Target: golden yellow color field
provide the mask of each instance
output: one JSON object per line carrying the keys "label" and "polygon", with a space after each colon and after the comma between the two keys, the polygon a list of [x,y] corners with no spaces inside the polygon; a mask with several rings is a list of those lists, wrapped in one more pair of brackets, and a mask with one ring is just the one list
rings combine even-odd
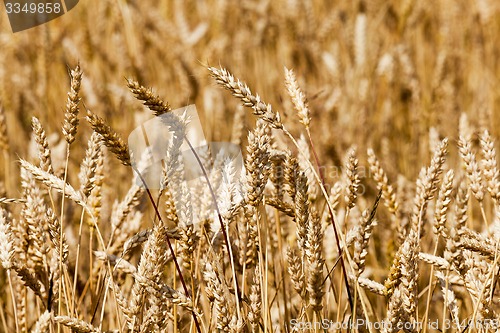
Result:
{"label": "golden yellow color field", "polygon": [[[371,0],[341,1],[319,0],[159,0],[86,0],[55,21],[13,34],[3,6],[0,12],[0,332],[358,332],[497,332],[500,327],[500,176],[496,152],[500,130],[500,3],[494,0]],[[129,134],[170,135],[168,140],[146,152],[129,151]],[[193,148],[193,123],[202,126],[194,135],[227,150]],[[242,152],[241,163],[224,155],[231,146]],[[173,111],[195,104],[197,118]],[[147,176],[157,180],[157,186],[143,186]],[[160,130],[149,131],[145,126],[157,120]],[[158,152],[163,157],[152,167]]]}

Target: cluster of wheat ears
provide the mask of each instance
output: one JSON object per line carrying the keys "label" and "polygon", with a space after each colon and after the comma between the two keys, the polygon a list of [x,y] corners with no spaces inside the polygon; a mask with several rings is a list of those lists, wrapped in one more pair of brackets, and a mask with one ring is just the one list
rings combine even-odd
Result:
{"label": "cluster of wheat ears", "polygon": [[[494,138],[500,134],[498,117],[500,64],[500,5],[493,0],[440,0],[433,2],[409,0],[306,1],[294,0],[87,0],[56,20],[21,33],[11,34],[4,13],[0,18],[0,332],[223,332],[423,332],[497,332],[500,328],[500,177]],[[129,151],[127,135],[149,119],[169,119],[164,130],[170,133],[155,189],[142,186],[145,163]],[[244,167],[212,151],[193,150],[195,165],[184,165],[181,151],[187,144],[192,119],[173,110],[191,104],[196,104],[208,142],[228,142],[241,147]],[[202,176],[193,188],[183,181],[194,167]]]}
{"label": "cluster of wheat ears", "polygon": [[[169,114],[173,140],[167,147],[160,191],[153,191],[133,181],[125,197],[113,205],[109,221],[101,219],[103,184],[107,176],[103,165],[109,151],[126,167],[132,167],[127,143],[102,118],[86,108],[86,120],[93,129],[78,176],[79,185],[68,183],[67,168],[58,174],[52,166],[51,151],[44,128],[36,116],[31,120],[37,156],[19,160],[23,195],[19,198],[0,197],[0,258],[7,277],[9,296],[4,298],[1,314],[4,330],[42,332],[59,330],[64,326],[78,332],[148,332],[172,329],[183,331],[269,332],[277,328],[316,332],[325,318],[351,324],[349,329],[373,332],[374,322],[383,323],[382,332],[426,330],[420,325],[437,319],[441,328],[451,330],[496,330],[498,299],[496,288],[500,267],[500,182],[493,139],[487,130],[479,134],[480,156],[474,147],[474,132],[463,115],[457,147],[464,167],[453,170],[446,162],[448,139],[434,142],[430,164],[422,168],[415,185],[405,184],[396,192],[374,152],[368,148],[368,166],[380,194],[373,200],[362,200],[359,153],[354,147],[346,153],[342,179],[328,188],[310,133],[310,110],[293,71],[285,68],[285,86],[305,133],[297,140],[287,129],[278,112],[223,68],[208,67],[208,72],[220,86],[228,90],[258,117],[256,128],[248,133],[244,176],[236,180],[234,160],[210,160],[206,154],[198,156],[202,165],[219,164],[224,172],[220,178],[207,176],[204,185],[192,194],[185,186],[168,186],[184,176],[183,156],[178,154],[189,119],[173,114],[169,105],[135,80],[126,80],[131,93],[157,116]],[[78,136],[82,71],[79,66],[70,71],[71,85],[68,94],[62,132],[66,140],[66,166]],[[381,227],[392,231],[389,241],[370,240],[374,231]],[[221,183],[215,217],[209,200],[214,194],[209,184]],[[0,112],[2,150],[9,150],[6,122]],[[78,233],[69,236],[65,230],[72,230],[70,218],[76,209],[79,215]],[[144,209],[148,205],[152,206],[151,227],[144,229]],[[380,200],[390,213],[381,222],[376,219]],[[296,154],[275,142],[279,136],[288,139]],[[388,269],[383,268],[376,256],[387,252]],[[471,218],[480,219],[481,231],[471,227]],[[185,223],[196,209],[199,223]],[[387,251],[375,247],[388,245]]]}

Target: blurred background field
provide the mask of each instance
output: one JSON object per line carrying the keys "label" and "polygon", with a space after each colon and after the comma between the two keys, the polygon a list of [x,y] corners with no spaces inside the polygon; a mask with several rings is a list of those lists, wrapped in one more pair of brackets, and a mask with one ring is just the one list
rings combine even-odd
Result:
{"label": "blurred background field", "polygon": [[[474,127],[487,127],[496,135],[499,121],[495,111],[499,104],[500,50],[499,3],[487,0],[469,1],[354,1],[350,2],[281,0],[271,1],[83,1],[66,15],[50,23],[12,35],[5,12],[0,17],[0,99],[6,112],[10,131],[15,134],[10,141],[12,155],[26,156],[31,117],[37,115],[49,133],[55,133],[61,124],[68,81],[67,66],[73,67],[79,62],[84,72],[82,87],[83,101],[88,108],[109,120],[112,126],[125,136],[145,117],[149,116],[127,91],[124,78],[134,78],[152,88],[175,108],[194,103],[204,119],[205,135],[212,141],[228,141],[238,102],[216,87],[203,65],[226,67],[284,116],[285,122],[298,123],[290,104],[285,95],[283,66],[293,69],[308,97],[313,119],[312,126],[314,138],[320,148],[323,165],[338,165],[343,151],[355,142],[361,149],[371,145],[388,160],[389,172],[400,172],[410,178],[417,176],[420,162],[428,160],[429,129],[433,126],[439,135],[455,138],[461,112],[467,113]],[[254,117],[248,116],[245,123],[248,128],[253,127]],[[56,144],[62,138],[51,137]]]}
{"label": "blurred background field", "polygon": [[[470,134],[475,151],[480,145],[478,134],[487,128],[495,138],[500,134],[500,3],[494,0],[441,0],[437,1],[397,0],[336,1],[276,0],[171,0],[85,0],[57,20],[16,34],[11,32],[3,6],[0,15],[0,104],[6,119],[7,136],[0,135],[0,198],[20,198],[22,194],[19,167],[19,158],[38,164],[36,146],[32,138],[31,120],[36,115],[47,133],[55,174],[63,178],[67,144],[61,131],[70,83],[67,71],[79,64],[82,70],[80,121],[76,142],[72,145],[67,176],[69,184],[77,184],[79,168],[92,130],[84,118],[86,108],[99,115],[124,138],[152,115],[129,91],[126,79],[133,79],[152,89],[175,109],[191,104],[196,105],[207,140],[240,142],[245,153],[248,132],[256,128],[256,117],[241,106],[241,102],[219,87],[206,67],[210,66],[226,68],[281,114],[282,120],[295,138],[306,134],[285,87],[285,67],[293,70],[307,98],[311,114],[311,134],[319,160],[326,171],[326,181],[328,190],[338,181],[346,188],[346,151],[356,146],[362,187],[358,204],[352,212],[341,203],[335,212],[343,226],[343,234],[362,219],[362,210],[372,207],[380,182],[372,179],[367,160],[367,148],[373,148],[398,196],[401,215],[380,207],[377,216],[383,227],[375,230],[368,257],[370,279],[383,284],[396,254],[394,220],[408,221],[413,215],[416,180],[422,167],[428,166],[440,140],[449,138],[447,166],[456,170],[453,198],[466,174],[457,148],[458,132]],[[130,190],[132,172],[106,153],[101,220],[107,223],[116,210],[118,200]],[[465,200],[465,215],[471,215],[467,226],[490,237],[483,221],[499,221],[499,200],[493,198],[480,202]],[[264,312],[261,324],[289,328],[286,320],[298,315],[305,306],[298,295],[293,294],[288,305],[273,302]],[[293,286],[288,278],[284,247],[277,245],[281,230],[258,237],[270,237],[263,243],[277,254],[270,279],[276,282],[281,278],[291,294]],[[91,264],[81,261],[82,280],[77,286],[81,318],[92,323],[92,307],[101,294],[83,291],[86,278],[105,279],[87,270]],[[326,319],[347,312],[346,295],[328,291],[323,314]],[[73,204],[66,203],[66,228],[72,251],[77,245],[79,213]],[[285,241],[295,241],[293,219],[263,203],[260,210],[271,219],[282,216]],[[385,319],[387,305],[383,296],[368,294],[375,318]],[[318,211],[325,230],[330,226],[323,197],[319,195],[309,203]],[[141,226],[150,226],[154,215],[143,197],[140,205],[133,206],[133,213],[146,212]],[[284,134],[275,130],[272,135],[274,148],[296,150]],[[330,269],[337,263],[330,230],[324,250]],[[421,312],[430,309],[441,319],[442,298],[428,306],[422,298],[418,306]],[[207,324],[211,319],[211,303],[202,291],[198,305],[204,311]],[[463,300],[466,318],[477,304],[464,292],[456,297]],[[429,230],[422,242],[422,252],[433,252],[434,238]],[[194,332],[188,311],[183,310],[178,326]],[[277,299],[286,298],[284,290],[277,283],[268,290]],[[113,314],[103,327],[117,327],[121,317]],[[248,272],[239,276],[246,284],[248,296],[252,277]],[[203,280],[203,266],[190,272],[198,278],[193,285]],[[337,266],[333,279],[342,290],[342,276]],[[8,327],[14,327],[12,310],[6,306]],[[429,280],[427,270],[419,282],[422,291]],[[86,229],[81,251],[89,254]],[[28,313],[44,312],[33,303]],[[107,314],[115,310],[110,301],[106,305]],[[109,232],[109,226],[101,221],[104,235]],[[220,274],[231,281],[230,269]],[[73,273],[74,257],[71,253],[69,268]],[[0,286],[7,291],[7,282],[3,276]],[[432,218],[433,203],[426,214]],[[6,296],[1,303],[12,305]],[[60,197],[54,200],[59,210]],[[95,242],[89,249],[99,249]],[[130,262],[138,264],[137,255]],[[239,215],[238,221],[249,222]],[[11,211],[19,213],[19,205]]]}

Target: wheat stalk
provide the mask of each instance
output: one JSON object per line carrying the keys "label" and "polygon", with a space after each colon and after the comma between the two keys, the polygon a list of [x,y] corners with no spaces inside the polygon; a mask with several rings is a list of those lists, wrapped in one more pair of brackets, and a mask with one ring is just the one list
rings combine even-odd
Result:
{"label": "wheat stalk", "polygon": [[65,195],[68,198],[72,200],[76,203],[80,205],[91,213],[89,208],[85,202],[81,193],[77,192],[72,186],[66,183],[61,179],[56,176],[45,171],[22,159],[20,159],[20,163],[22,168],[23,168],[33,175],[37,180],[45,184],[47,187],[52,188]]}

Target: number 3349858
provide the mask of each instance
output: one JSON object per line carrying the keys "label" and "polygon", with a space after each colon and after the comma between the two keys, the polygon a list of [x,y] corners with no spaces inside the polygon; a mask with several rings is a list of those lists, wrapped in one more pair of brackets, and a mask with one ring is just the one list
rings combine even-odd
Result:
{"label": "number 3349858", "polygon": [[24,4],[13,2],[6,2],[5,4],[6,10],[8,14],[14,13],[15,14],[24,13],[28,14],[29,13],[33,14],[37,13],[41,14],[45,13],[49,14],[54,13],[60,13],[62,10],[60,3],[24,3]]}

